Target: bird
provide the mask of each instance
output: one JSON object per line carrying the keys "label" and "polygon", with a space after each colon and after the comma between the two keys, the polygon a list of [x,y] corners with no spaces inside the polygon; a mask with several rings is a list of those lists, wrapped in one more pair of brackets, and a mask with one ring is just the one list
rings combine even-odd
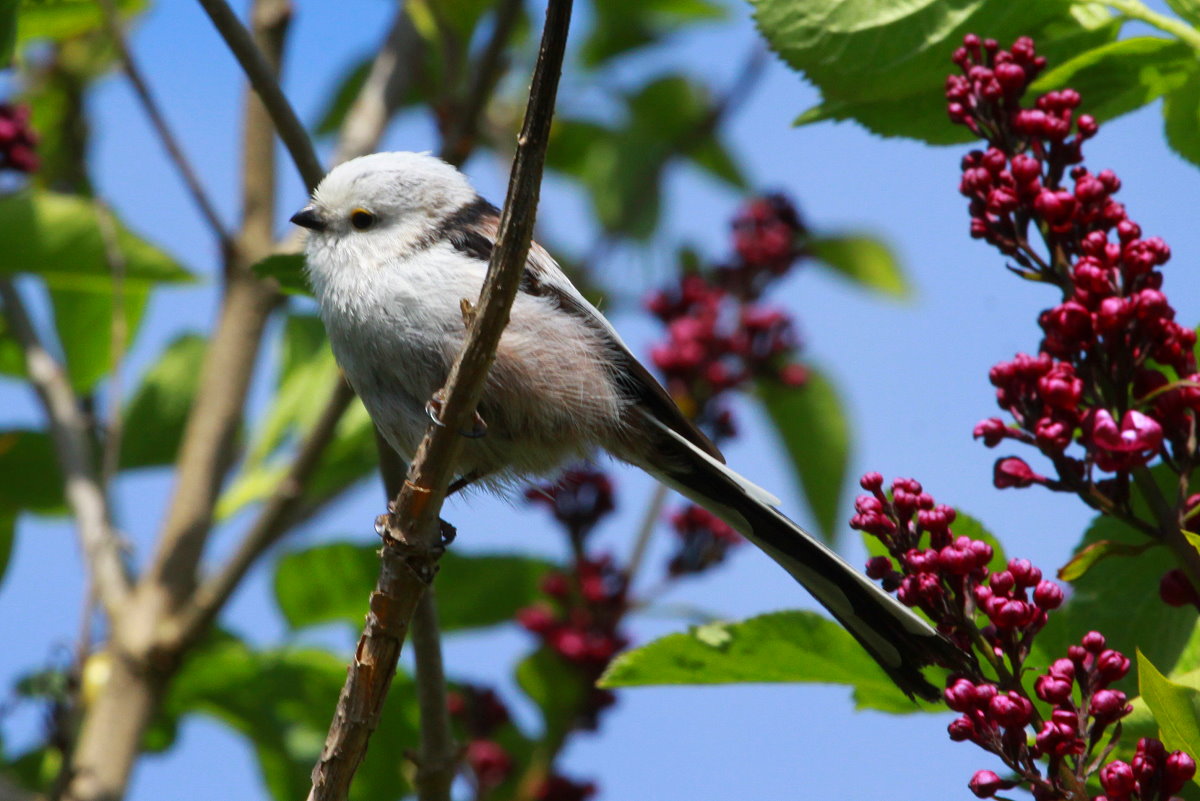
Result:
{"label": "bird", "polygon": [[[473,484],[501,491],[518,483],[553,474],[567,464],[601,451],[639,468],[725,521],[792,575],[851,634],[905,694],[935,701],[940,694],[921,669],[934,664],[950,666],[962,660],[962,650],[779,510],[777,498],[728,467],[719,448],[684,415],[668,393],[634,355],[605,316],[579,292],[548,252],[534,242],[471,429],[455,465],[456,487]],[[437,395],[467,334],[462,302],[478,298],[498,231],[499,213],[455,167],[428,153],[380,152],[347,161],[329,171],[291,222],[306,229],[305,266],[336,361],[386,442],[408,461],[438,410]]]}

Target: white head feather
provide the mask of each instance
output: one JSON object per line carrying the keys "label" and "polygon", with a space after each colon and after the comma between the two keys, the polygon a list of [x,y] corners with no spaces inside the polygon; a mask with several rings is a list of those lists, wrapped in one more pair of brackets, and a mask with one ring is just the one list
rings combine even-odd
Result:
{"label": "white head feather", "polygon": [[354,210],[361,208],[375,215],[380,228],[392,224],[437,221],[474,199],[476,194],[464,175],[451,165],[427,153],[401,152],[383,152],[356,158],[334,168],[321,182],[314,193],[313,204],[321,213],[330,229],[349,228],[349,219]]}

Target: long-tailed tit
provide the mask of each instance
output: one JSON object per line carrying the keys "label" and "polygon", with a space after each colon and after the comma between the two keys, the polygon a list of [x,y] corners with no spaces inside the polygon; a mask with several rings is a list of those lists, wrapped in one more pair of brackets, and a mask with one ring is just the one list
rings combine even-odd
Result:
{"label": "long-tailed tit", "polygon": [[[462,481],[478,481],[494,486],[548,473],[599,448],[637,467],[719,516],[785,568],[850,632],[905,692],[933,699],[938,693],[919,670],[930,663],[954,664],[961,654],[921,619],[774,508],[778,500],[725,466],[720,450],[682,414],[668,394],[631,353],[607,319],[581,295],[545,250],[534,243],[478,411],[486,425],[486,435],[465,441],[456,471]],[[338,166],[323,179],[309,204],[290,219],[309,230],[306,264],[335,356],[384,438],[403,456],[410,459],[429,423],[429,402],[442,385],[466,334],[461,301],[478,298],[497,231],[498,210],[478,195],[461,172],[433,156],[400,152],[369,155]]]}

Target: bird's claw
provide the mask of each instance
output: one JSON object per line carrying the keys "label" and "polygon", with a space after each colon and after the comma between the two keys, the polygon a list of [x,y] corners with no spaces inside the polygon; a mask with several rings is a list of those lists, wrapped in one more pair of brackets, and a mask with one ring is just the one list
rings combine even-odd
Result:
{"label": "bird's claw", "polygon": [[[439,427],[446,427],[441,417],[444,404],[444,391],[439,389],[427,403],[424,410],[432,422]],[[487,432],[487,424],[477,410],[474,414],[472,427],[467,430],[460,431],[461,435],[468,438],[477,439],[484,437]]]}

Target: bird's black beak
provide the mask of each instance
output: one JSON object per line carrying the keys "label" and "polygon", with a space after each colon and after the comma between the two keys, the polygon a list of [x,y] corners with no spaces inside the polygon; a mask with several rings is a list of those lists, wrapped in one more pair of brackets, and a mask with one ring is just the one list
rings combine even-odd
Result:
{"label": "bird's black beak", "polygon": [[299,226],[315,231],[323,231],[326,227],[325,221],[316,209],[310,205],[302,209],[293,215],[290,219],[291,222]]}

